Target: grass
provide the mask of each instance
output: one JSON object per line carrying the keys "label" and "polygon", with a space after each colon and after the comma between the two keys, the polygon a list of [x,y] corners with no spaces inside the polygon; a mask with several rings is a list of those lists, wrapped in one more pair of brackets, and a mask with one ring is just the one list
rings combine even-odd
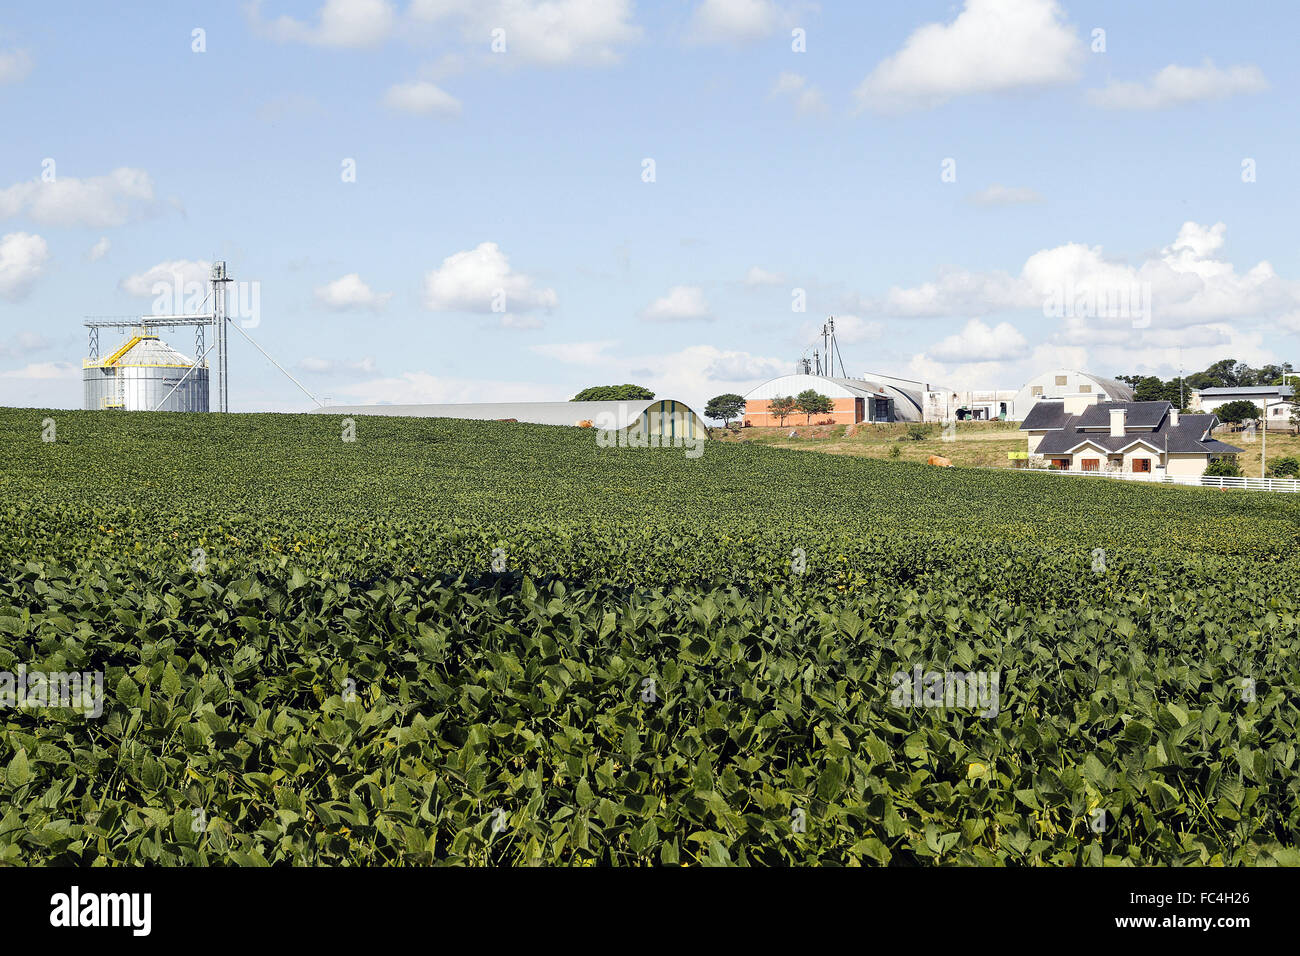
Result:
{"label": "grass", "polygon": [[906,437],[910,425],[903,423],[872,425],[809,425],[793,423],[783,427],[756,427],[744,429],[739,435],[715,430],[721,441],[754,443],[771,447],[889,460],[892,448],[898,448],[900,461],[923,463],[932,455],[947,457],[956,465],[970,467],[1008,467],[1008,452],[1025,450],[1025,439],[1014,422],[958,422],[955,440],[944,441],[942,425],[926,425],[930,433],[924,440],[914,441]]}
{"label": "grass", "polygon": [[[743,429],[739,434],[716,428],[713,433],[721,442],[746,442],[771,447],[889,460],[892,448],[899,448],[901,461],[925,463],[931,454],[949,458],[955,466],[1002,468],[1013,467],[1007,453],[1024,451],[1027,443],[1016,422],[958,422],[955,440],[943,441],[942,424],[929,424],[930,436],[920,441],[907,440],[906,435],[910,425],[901,423],[874,425],[809,425],[793,422],[784,427],[756,427]],[[1244,449],[1239,462],[1245,475],[1258,478],[1263,444],[1260,438],[1250,441],[1242,434],[1223,431],[1215,435],[1220,440]],[[1300,436],[1270,433],[1267,442],[1269,463],[1286,456],[1300,457]]]}

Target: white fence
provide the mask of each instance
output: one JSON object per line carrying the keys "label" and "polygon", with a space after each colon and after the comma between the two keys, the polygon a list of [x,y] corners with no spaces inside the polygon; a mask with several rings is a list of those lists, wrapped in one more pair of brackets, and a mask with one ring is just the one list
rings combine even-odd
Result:
{"label": "white fence", "polygon": [[1031,469],[1035,473],[1044,473],[1066,476],[1099,477],[1155,483],[1186,485],[1190,486],[1300,493],[1300,479],[1239,477],[1193,476],[1176,476],[1159,473],[1150,474],[1123,472],[1087,471],[1072,469]]}

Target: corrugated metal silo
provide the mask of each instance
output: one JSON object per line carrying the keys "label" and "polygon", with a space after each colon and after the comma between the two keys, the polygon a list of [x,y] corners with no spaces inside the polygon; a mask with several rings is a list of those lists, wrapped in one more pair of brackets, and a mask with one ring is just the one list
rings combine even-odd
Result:
{"label": "corrugated metal silo", "polygon": [[113,353],[102,360],[87,360],[83,370],[85,409],[154,410],[192,412],[207,412],[209,408],[209,371],[206,365],[190,370],[194,362],[148,331],[138,331]]}

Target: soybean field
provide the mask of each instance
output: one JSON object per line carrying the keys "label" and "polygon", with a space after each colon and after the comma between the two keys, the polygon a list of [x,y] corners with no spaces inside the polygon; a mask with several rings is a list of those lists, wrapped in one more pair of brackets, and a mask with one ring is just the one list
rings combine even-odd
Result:
{"label": "soybean field", "polygon": [[0,713],[0,863],[90,865],[1292,865],[1300,863],[1300,497],[908,464],[714,442],[695,460],[672,448],[601,448],[587,429],[412,418],[357,417],[352,436],[336,416],[131,414],[1,409],[0,423],[0,672],[102,674],[99,712],[19,694]]}

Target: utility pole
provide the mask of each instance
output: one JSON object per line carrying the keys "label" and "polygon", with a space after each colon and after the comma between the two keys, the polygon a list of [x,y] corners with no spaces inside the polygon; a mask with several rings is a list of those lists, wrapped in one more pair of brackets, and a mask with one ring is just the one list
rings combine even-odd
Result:
{"label": "utility pole", "polygon": [[1265,478],[1267,448],[1268,414],[1268,403],[1267,394],[1263,398],[1263,416],[1261,420],[1263,435],[1262,439],[1261,460],[1261,478]]}
{"label": "utility pole", "polygon": [[1178,352],[1179,356],[1179,373],[1180,401],[1179,406],[1180,410],[1185,407],[1184,386],[1184,382],[1185,374],[1182,359],[1182,350],[1180,345]]}

